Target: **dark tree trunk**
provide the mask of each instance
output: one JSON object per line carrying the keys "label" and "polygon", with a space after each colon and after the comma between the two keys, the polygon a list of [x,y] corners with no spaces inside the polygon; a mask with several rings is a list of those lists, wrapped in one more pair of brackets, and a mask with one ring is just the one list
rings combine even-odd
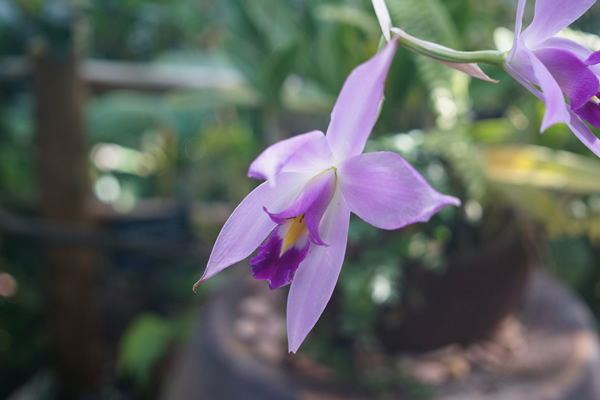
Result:
{"label": "dark tree trunk", "polygon": [[[83,103],[83,90],[77,71],[77,57],[71,55],[56,59],[45,51],[39,51],[33,57],[34,88],[35,92],[35,125],[38,154],[40,201],[40,212],[43,219],[57,223],[79,227],[89,226],[90,220],[85,211],[85,199],[88,193],[88,168],[86,160],[84,127],[82,111]],[[52,343],[61,399],[75,399],[93,389],[100,371],[101,351],[98,329],[94,263],[91,250],[85,247],[65,246],[49,242],[43,245],[42,260],[47,320]]]}

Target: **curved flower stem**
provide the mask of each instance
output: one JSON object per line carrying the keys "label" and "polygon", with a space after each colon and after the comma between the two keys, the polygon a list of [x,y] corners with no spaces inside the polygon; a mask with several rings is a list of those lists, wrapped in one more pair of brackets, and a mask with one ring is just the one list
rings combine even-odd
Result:
{"label": "curved flower stem", "polygon": [[434,43],[423,40],[410,35],[402,30],[397,28],[392,28],[391,31],[396,34],[396,39],[400,45],[415,52],[443,62],[458,63],[483,63],[503,67],[506,59],[506,52],[492,50],[476,51],[459,51]]}

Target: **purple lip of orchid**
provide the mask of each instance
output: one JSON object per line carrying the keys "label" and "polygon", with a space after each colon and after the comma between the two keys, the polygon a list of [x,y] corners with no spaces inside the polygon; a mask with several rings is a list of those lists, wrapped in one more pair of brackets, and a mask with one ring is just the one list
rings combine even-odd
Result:
{"label": "purple lip of orchid", "polygon": [[[506,71],[546,104],[546,111],[542,122],[541,131],[557,123],[564,122],[580,140],[593,152],[600,157],[600,141],[583,121],[584,120],[596,128],[600,128],[600,107],[599,103],[600,79],[600,52],[593,53],[582,45],[567,39],[552,36],[582,16],[597,0],[536,0],[534,18],[531,24],[521,33],[522,21],[526,0],[519,0],[516,20],[514,44],[505,64]],[[565,100],[565,94],[569,100],[569,105]]]}
{"label": "purple lip of orchid", "polygon": [[250,260],[253,277],[268,281],[271,289],[291,283],[287,307],[288,348],[295,353],[322,313],[332,294],[343,262],[347,241],[350,211],[380,229],[396,229],[412,223],[428,221],[431,216],[447,205],[460,205],[459,199],[436,192],[422,176],[397,154],[390,152],[362,153],[378,114],[378,109],[383,97],[384,82],[398,44],[393,40],[379,53],[355,69],[346,80],[331,115],[331,121],[326,135],[319,131],[313,131],[284,140],[269,147],[250,165],[248,176],[267,180],[249,194],[232,213],[218,236],[203,276],[194,287],[227,267],[248,257],[258,248],[258,254]]}

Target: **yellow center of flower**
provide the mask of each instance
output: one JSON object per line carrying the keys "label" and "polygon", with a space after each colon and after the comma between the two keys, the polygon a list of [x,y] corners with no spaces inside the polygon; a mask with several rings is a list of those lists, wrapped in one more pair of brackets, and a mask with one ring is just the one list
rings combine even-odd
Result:
{"label": "yellow center of flower", "polygon": [[286,222],[290,224],[287,232],[284,237],[284,241],[281,250],[281,255],[290,247],[295,243],[298,238],[306,229],[304,214],[302,214],[291,219]]}

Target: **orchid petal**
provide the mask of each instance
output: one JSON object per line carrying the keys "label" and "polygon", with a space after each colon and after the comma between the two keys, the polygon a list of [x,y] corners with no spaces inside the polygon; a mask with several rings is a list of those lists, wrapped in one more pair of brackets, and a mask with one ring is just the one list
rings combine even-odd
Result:
{"label": "orchid petal", "polygon": [[[582,143],[586,146],[596,155],[600,158],[600,141],[591,131],[588,127],[579,117],[576,113],[571,111],[570,114],[571,118],[566,122],[567,125],[571,130],[579,139]],[[598,117],[598,114],[595,115]]]}
{"label": "orchid petal", "polygon": [[296,352],[321,315],[333,292],[342,266],[346,248],[350,212],[338,190],[321,222],[320,235],[329,245],[328,247],[320,246],[311,246],[306,258],[300,265],[292,282],[287,305],[287,320],[288,342],[290,352]]}
{"label": "orchid petal", "polygon": [[306,226],[310,234],[310,238],[312,242],[318,245],[326,245],[321,239],[319,233],[319,225],[327,208],[332,200],[336,187],[336,174],[333,169],[329,169],[311,179],[302,190],[298,196],[287,209],[278,213],[273,213],[267,212],[273,221],[278,224],[283,224],[286,219],[305,214],[305,220]]}
{"label": "orchid petal", "polygon": [[249,168],[248,176],[252,178],[270,180],[273,182],[276,175],[283,171],[320,171],[330,166],[333,160],[327,141],[323,133],[319,131],[311,131],[276,143],[264,150],[252,163]]}
{"label": "orchid petal", "polygon": [[526,5],[526,0],[519,0],[517,8],[515,27],[514,33],[513,46],[507,58],[507,62],[511,62],[511,61],[514,56],[519,44],[521,44],[520,38],[524,13]]}
{"label": "orchid petal", "polygon": [[[540,60],[533,54],[523,46],[519,46],[512,60],[507,66],[507,71],[523,84],[527,88],[538,97],[542,99],[546,106],[546,111],[541,126],[542,133],[549,127],[557,123],[564,122],[570,119],[562,91],[558,83]],[[525,84],[524,80],[541,87],[541,92],[531,86],[531,84]]]}
{"label": "orchid petal", "polygon": [[467,74],[475,78],[489,82],[494,83],[498,83],[498,80],[493,79],[488,76],[481,69],[476,63],[458,63],[446,62],[438,60],[434,60],[445,66],[459,71]]}
{"label": "orchid petal", "polygon": [[340,93],[331,115],[331,121],[327,131],[327,140],[336,160],[340,160],[361,153],[364,147],[378,116],[379,107],[383,97],[384,83],[397,46],[397,41],[392,41],[373,57],[353,70],[345,82]]}
{"label": "orchid petal", "polygon": [[581,60],[587,64],[589,69],[593,71],[598,76],[600,76],[600,65],[594,64],[594,57],[599,57],[594,55],[600,53],[600,52],[593,53],[588,48],[570,39],[559,37],[553,37],[546,40],[538,46],[538,49],[545,48],[549,48],[562,49],[570,52],[576,55]]}
{"label": "orchid petal", "polygon": [[390,15],[386,5],[385,0],[372,0],[372,3],[383,34],[387,42],[389,42],[391,38],[390,35],[390,31],[392,24]]}
{"label": "orchid petal", "polygon": [[339,167],[338,179],[341,192],[350,210],[362,219],[378,228],[385,229],[397,229],[416,222],[426,222],[442,208],[448,205],[460,206],[460,202],[457,198],[441,194],[431,187],[427,182],[413,167],[397,154],[392,152],[364,153],[347,160]]}
{"label": "orchid petal", "polygon": [[507,72],[517,81],[534,95],[539,100],[543,102],[544,98],[542,92],[535,87],[523,76],[510,65],[506,63],[505,67]]}
{"label": "orchid petal", "polygon": [[545,66],[559,85],[562,91],[569,97],[571,105],[571,109],[576,109],[582,107],[592,97],[597,93],[600,87],[600,82],[594,73],[589,69],[587,64],[572,53],[563,49],[543,48],[534,52],[534,54]]}
{"label": "orchid petal", "polygon": [[585,62],[588,65],[596,65],[600,63],[600,51],[595,51],[597,52],[592,53]]}
{"label": "orchid petal", "polygon": [[[595,154],[600,157],[600,141],[574,111],[567,110],[568,114],[568,119],[564,121],[570,129],[582,143],[588,147]],[[532,85],[523,77],[508,65],[507,68],[507,72],[512,76],[533,94],[540,100],[544,101],[543,93],[542,93]],[[582,108],[580,108],[577,112],[581,112]],[[585,115],[580,115],[585,118]]]}
{"label": "orchid petal", "polygon": [[523,33],[523,37],[528,47],[532,48],[541,42],[551,37],[571,24],[586,12],[597,0],[536,0],[534,17],[532,23],[527,27]]}
{"label": "orchid petal", "polygon": [[194,286],[194,290],[201,283],[229,266],[246,258],[256,249],[276,225],[262,209],[267,206],[277,209],[287,206],[298,194],[310,178],[311,174],[287,172],[281,174],[276,185],[270,185],[269,182],[265,182],[252,191],[236,208],[226,222],[218,236],[212,251],[205,271],[202,277]]}

